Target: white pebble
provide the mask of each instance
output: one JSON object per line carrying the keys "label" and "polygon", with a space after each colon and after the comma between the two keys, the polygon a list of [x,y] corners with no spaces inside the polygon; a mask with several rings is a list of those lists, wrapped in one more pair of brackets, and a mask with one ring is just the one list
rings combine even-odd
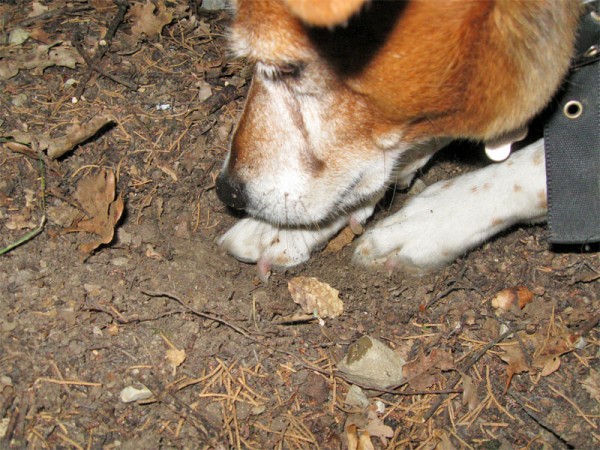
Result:
{"label": "white pebble", "polygon": [[141,385],[128,386],[120,392],[120,400],[125,403],[128,403],[136,401],[145,400],[149,398],[153,395],[151,391],[146,387],[140,384]]}

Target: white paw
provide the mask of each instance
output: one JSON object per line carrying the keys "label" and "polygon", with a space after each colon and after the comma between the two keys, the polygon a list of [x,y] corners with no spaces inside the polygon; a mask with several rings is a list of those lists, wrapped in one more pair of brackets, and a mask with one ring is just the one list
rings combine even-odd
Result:
{"label": "white paw", "polygon": [[308,260],[313,252],[323,246],[345,223],[347,219],[341,218],[331,224],[318,229],[286,228],[278,228],[268,223],[251,218],[245,218],[238,222],[219,239],[218,244],[238,260],[251,263],[258,263],[259,278],[266,280],[271,268],[285,268],[298,265]]}
{"label": "white paw", "polygon": [[360,240],[355,251],[354,262],[367,266],[386,266],[389,270],[398,266],[423,270],[438,268],[452,261],[501,231],[519,222],[535,221],[545,218],[545,173],[543,163],[543,142],[539,141],[514,155],[505,163],[491,165],[451,180],[434,184],[408,202],[400,211],[376,224]]}
{"label": "white paw", "polygon": [[405,269],[418,271],[438,268],[454,260],[471,247],[477,244],[474,230],[467,230],[463,219],[455,216],[457,211],[435,198],[427,197],[416,197],[399,212],[379,222],[369,229],[359,241],[352,260],[356,263],[365,266],[383,266],[390,270],[399,267]]}
{"label": "white paw", "polygon": [[259,276],[263,279],[268,277],[269,268],[285,268],[298,265],[308,260],[313,252],[321,248],[343,227],[349,222],[354,231],[362,228],[361,224],[372,214],[377,198],[370,203],[359,208],[346,217],[340,217],[329,223],[313,228],[279,228],[269,223],[252,218],[245,218],[239,221],[218,240],[218,245],[240,261],[258,264]]}
{"label": "white paw", "polygon": [[268,259],[274,267],[290,267],[306,261],[315,247],[321,244],[311,233],[304,230],[294,229],[279,229],[268,223],[250,218],[244,218],[238,222],[219,239],[218,244],[237,259],[246,262],[255,263],[262,259]]}

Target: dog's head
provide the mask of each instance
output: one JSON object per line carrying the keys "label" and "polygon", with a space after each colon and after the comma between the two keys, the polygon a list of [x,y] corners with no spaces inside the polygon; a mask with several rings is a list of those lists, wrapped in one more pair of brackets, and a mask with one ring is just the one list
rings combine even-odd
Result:
{"label": "dog's head", "polygon": [[314,225],[347,211],[383,192],[398,164],[410,163],[416,145],[435,137],[495,138],[524,124],[547,103],[568,68],[578,14],[571,0],[510,1],[446,0],[433,1],[295,0],[238,0],[230,37],[234,53],[254,63],[254,76],[245,108],[232,140],[230,153],[217,183],[218,195],[224,202],[277,225]]}

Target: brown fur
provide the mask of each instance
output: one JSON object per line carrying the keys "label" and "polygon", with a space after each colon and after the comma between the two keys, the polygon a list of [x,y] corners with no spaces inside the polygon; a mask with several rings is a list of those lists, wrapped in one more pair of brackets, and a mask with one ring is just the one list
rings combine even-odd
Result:
{"label": "brown fur", "polygon": [[[221,178],[246,196],[248,212],[264,219],[296,224],[321,222],[341,209],[354,207],[364,199],[379,196],[390,178],[390,169],[397,165],[396,180],[406,184],[434,151],[418,145],[439,138],[496,139],[523,126],[550,101],[569,67],[579,16],[579,3],[572,0],[424,0],[356,2],[351,11],[359,11],[347,23],[333,28],[313,27],[302,20],[333,25],[342,17],[332,13],[341,0],[320,0],[308,17],[305,10],[312,0],[237,0],[237,12],[231,28],[232,50],[237,54],[257,63],[246,106],[233,139],[230,154]],[[274,172],[285,178],[273,185]],[[322,208],[306,206],[321,201]]]}
{"label": "brown fur", "polygon": [[[399,14],[383,45],[378,48],[368,64],[355,74],[335,73],[337,80],[342,84],[341,95],[352,95],[369,105],[374,122],[389,126],[403,126],[405,138],[416,139],[435,136],[467,137],[489,139],[523,125],[548,102],[568,68],[579,14],[578,3],[571,0],[513,0],[507,1],[449,0],[445,1],[409,1]],[[310,31],[279,0],[240,0],[238,18],[234,26],[252,42],[250,57],[257,60],[265,59],[278,63],[308,60],[327,66],[331,63],[317,52],[310,41]],[[311,23],[332,25],[345,20],[329,13],[327,8],[334,9],[344,1],[301,0],[285,0],[294,12]],[[365,6],[364,16],[377,5]],[[361,6],[353,3],[352,12]]]}
{"label": "brown fur", "polygon": [[319,26],[333,26],[345,22],[363,6],[365,0],[332,0],[328,1],[310,0],[284,0],[292,13],[299,17],[307,24]]}

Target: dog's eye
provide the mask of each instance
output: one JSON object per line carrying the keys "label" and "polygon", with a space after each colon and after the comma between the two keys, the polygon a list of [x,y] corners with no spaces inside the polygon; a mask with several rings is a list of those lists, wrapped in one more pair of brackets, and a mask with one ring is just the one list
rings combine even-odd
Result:
{"label": "dog's eye", "polygon": [[288,77],[295,78],[299,77],[301,72],[303,68],[303,65],[299,63],[287,63],[277,68],[281,77]]}
{"label": "dog's eye", "polygon": [[272,81],[279,81],[287,79],[298,79],[300,76],[305,64],[299,63],[269,64],[260,62],[256,64],[257,72],[266,78]]}

